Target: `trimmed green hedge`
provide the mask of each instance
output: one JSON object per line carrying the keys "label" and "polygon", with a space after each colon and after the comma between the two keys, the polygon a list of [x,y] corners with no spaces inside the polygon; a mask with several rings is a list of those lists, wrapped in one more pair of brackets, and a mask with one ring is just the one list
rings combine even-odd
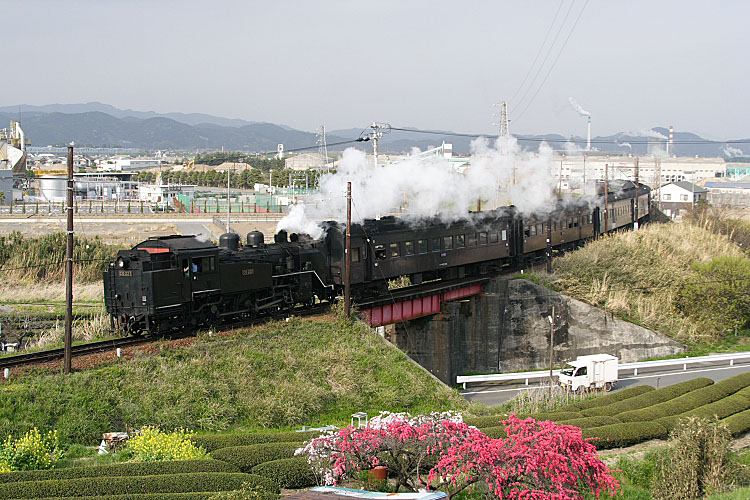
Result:
{"label": "trimmed green hedge", "polygon": [[278,442],[276,443],[266,443],[243,446],[227,447],[211,452],[211,456],[216,459],[232,464],[242,472],[248,472],[254,467],[262,463],[285,458],[292,458],[296,450],[303,445],[291,442]]}
{"label": "trimmed green hedge", "polygon": [[678,415],[721,400],[750,385],[750,373],[743,373],[716,383],[687,393],[670,400],[643,408],[624,412],[617,415],[617,418],[624,422],[639,422],[650,421],[673,415]]}
{"label": "trimmed green hedge", "polygon": [[210,434],[196,435],[191,437],[191,441],[197,446],[201,446],[209,452],[226,447],[240,446],[244,446],[256,444],[276,442],[296,442],[301,443],[316,437],[320,435],[320,432],[301,432],[287,431],[289,432],[267,433],[218,434]]}
{"label": "trimmed green hedge", "polygon": [[586,409],[580,412],[585,416],[616,416],[621,413],[628,411],[647,407],[670,400],[694,390],[714,384],[712,380],[708,378],[697,378],[655,390],[611,404],[605,406]]}
{"label": "trimmed green hedge", "polygon": [[[481,428],[479,429],[499,426],[501,422],[507,420],[509,414],[504,414],[500,415],[479,417],[471,417],[464,419],[465,424]],[[578,418],[583,416],[579,413],[575,412],[556,412],[529,414],[517,414],[518,418],[525,419],[530,417],[536,420],[551,420],[556,422],[562,420]]]}
{"label": "trimmed green hedge", "polygon": [[507,437],[506,431],[505,430],[505,426],[494,426],[492,427],[480,429],[487,436],[492,439],[499,439]]}
{"label": "trimmed green hedge", "polygon": [[628,446],[650,439],[661,438],[666,438],[668,434],[667,429],[663,426],[655,422],[628,422],[597,427],[587,429],[583,429],[583,438],[594,438],[591,442],[599,449],[603,449]]}
{"label": "trimmed green hedge", "polygon": [[134,476],[124,477],[118,476],[39,481],[25,481],[0,484],[0,499],[23,498],[102,496],[128,494],[161,493],[212,492],[240,489],[244,482],[250,481],[257,484],[268,485],[268,481],[262,477],[254,477],[250,474],[205,472],[207,473],[198,473],[146,476]]}
{"label": "trimmed green hedge", "polygon": [[721,422],[726,424],[733,436],[736,436],[744,433],[750,431],[750,410],[747,410],[737,413],[721,420]]}
{"label": "trimmed green hedge", "polygon": [[132,462],[86,467],[77,467],[61,469],[17,471],[0,474],[0,483],[23,481],[37,481],[71,479],[87,477],[133,476],[157,475],[183,473],[214,472],[239,472],[238,467],[219,460],[187,460],[185,461]]}
{"label": "trimmed green hedge", "polygon": [[621,423],[617,418],[609,416],[594,416],[592,417],[585,417],[557,422],[562,425],[569,425],[581,428],[590,428]]}
{"label": "trimmed green hedge", "polygon": [[312,471],[312,467],[308,462],[306,457],[298,457],[276,460],[263,463],[256,466],[252,469],[252,473],[263,476],[272,480],[281,488],[296,489],[308,487],[316,485],[316,479]]}
{"label": "trimmed green hedge", "polygon": [[562,408],[561,411],[578,411],[592,408],[605,406],[655,390],[652,386],[642,385],[640,386],[635,386],[620,390],[600,396],[570,404]]}
{"label": "trimmed green hedge", "polygon": [[163,493],[141,494],[110,495],[94,496],[86,496],[82,497],[78,496],[68,497],[47,497],[34,500],[124,500],[208,500],[218,492],[192,492],[190,493]]}

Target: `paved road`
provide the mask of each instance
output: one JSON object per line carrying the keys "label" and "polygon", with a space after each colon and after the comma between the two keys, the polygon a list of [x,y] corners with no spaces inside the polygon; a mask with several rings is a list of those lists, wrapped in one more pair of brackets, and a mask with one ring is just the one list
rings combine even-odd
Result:
{"label": "paved road", "polygon": [[200,238],[204,237],[210,239],[218,239],[220,235],[216,235],[210,228],[210,224],[204,223],[200,221],[184,221],[172,220],[171,223],[176,227],[180,234],[187,235],[194,235]]}
{"label": "paved road", "polygon": [[[674,384],[697,377],[707,377],[717,381],[724,379],[743,372],[750,372],[750,362],[735,362],[734,366],[728,366],[728,363],[715,363],[711,365],[697,366],[684,371],[679,367],[671,367],[667,369],[660,369],[640,370],[637,378],[630,374],[622,375],[616,386],[616,390],[639,385],[649,385],[658,388]],[[488,406],[496,406],[509,400],[521,391],[535,387],[533,384],[526,386],[519,384],[484,383],[480,384],[469,385],[466,390],[460,390],[461,394],[469,401],[482,403]]]}

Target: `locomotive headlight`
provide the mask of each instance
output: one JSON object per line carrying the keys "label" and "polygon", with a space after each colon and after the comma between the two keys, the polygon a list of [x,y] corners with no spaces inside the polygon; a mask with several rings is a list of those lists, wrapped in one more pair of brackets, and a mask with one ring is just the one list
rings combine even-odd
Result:
{"label": "locomotive headlight", "polygon": [[127,267],[127,260],[122,257],[118,257],[117,262],[116,260],[117,267],[123,269]]}

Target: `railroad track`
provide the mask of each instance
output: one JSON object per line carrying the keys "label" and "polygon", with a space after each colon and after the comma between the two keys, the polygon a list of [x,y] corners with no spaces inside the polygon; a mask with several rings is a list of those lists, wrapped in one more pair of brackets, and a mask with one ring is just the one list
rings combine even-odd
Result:
{"label": "railroad track", "polygon": [[[167,339],[174,339],[183,338],[195,335],[195,332],[177,332],[165,337],[143,336],[118,338],[97,342],[76,345],[72,346],[71,352],[73,357],[109,351],[119,348],[129,347]],[[58,360],[64,358],[64,348],[58,348],[49,350],[35,352],[4,357],[0,357],[0,370],[16,367]],[[311,308],[298,308],[284,313],[248,321],[240,321],[223,323],[216,331],[223,331],[238,327],[251,326],[285,318],[291,316],[309,316],[326,312],[331,304],[323,303]]]}

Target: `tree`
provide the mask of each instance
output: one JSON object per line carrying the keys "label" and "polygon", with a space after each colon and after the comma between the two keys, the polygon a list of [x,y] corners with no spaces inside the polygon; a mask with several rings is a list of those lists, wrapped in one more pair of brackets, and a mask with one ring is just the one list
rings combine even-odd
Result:
{"label": "tree", "polygon": [[507,437],[503,439],[475,438],[458,443],[443,453],[437,465],[430,472],[429,485],[446,489],[450,497],[476,483],[485,482],[492,493],[501,499],[568,500],[582,500],[584,493],[594,494],[597,498],[603,493],[616,494],[619,484],[608,468],[597,456],[595,447],[583,439],[581,429],[571,426],[559,425],[549,421],[521,420],[512,415],[505,423]]}

